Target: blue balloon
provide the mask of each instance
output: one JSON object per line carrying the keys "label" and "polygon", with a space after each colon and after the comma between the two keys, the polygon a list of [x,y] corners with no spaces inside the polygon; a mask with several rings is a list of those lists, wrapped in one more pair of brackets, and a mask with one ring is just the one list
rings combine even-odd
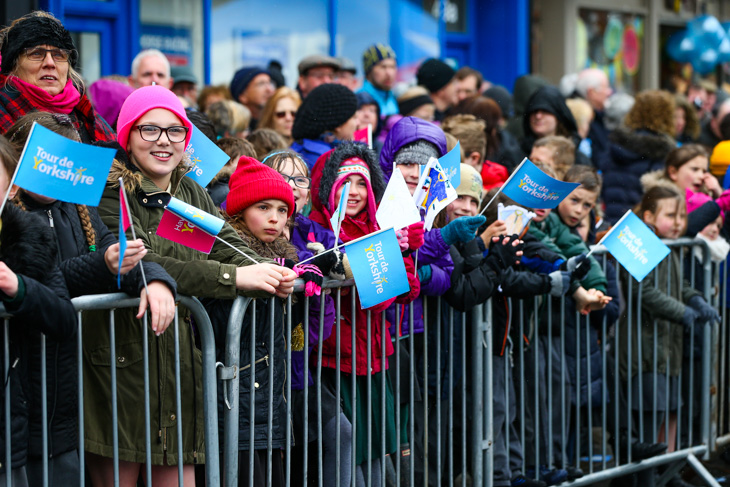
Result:
{"label": "blue balloon", "polygon": [[670,57],[676,61],[682,63],[686,63],[691,61],[694,55],[695,49],[695,44],[689,35],[688,31],[685,29],[674,34],[670,37],[667,43],[667,52]]}
{"label": "blue balloon", "polygon": [[689,60],[693,66],[694,70],[701,74],[706,74],[711,72],[716,68],[717,64],[730,61],[730,38],[726,29],[715,17],[708,15],[702,15],[694,19],[688,23],[686,39],[691,39],[694,45],[693,53]]}
{"label": "blue balloon", "polygon": [[694,39],[696,43],[700,43],[708,47],[716,49],[720,46],[722,40],[726,38],[726,31],[720,23],[714,16],[706,15],[702,15],[689,22],[688,29],[689,35]]}
{"label": "blue balloon", "polygon": [[694,71],[700,74],[709,74],[714,70],[718,63],[719,54],[715,49],[707,48],[700,52],[700,55],[693,57],[691,61]]}

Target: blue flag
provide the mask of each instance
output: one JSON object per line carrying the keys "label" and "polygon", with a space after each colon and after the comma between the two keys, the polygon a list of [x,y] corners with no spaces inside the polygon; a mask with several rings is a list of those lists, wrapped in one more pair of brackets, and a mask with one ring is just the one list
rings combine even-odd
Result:
{"label": "blue flag", "polygon": [[388,228],[371,234],[346,244],[345,248],[354,277],[362,308],[369,308],[409,291],[410,287],[402,255],[394,229]]}
{"label": "blue flag", "polygon": [[503,193],[520,205],[536,209],[554,209],[567,196],[578,187],[580,183],[568,183],[550,177],[525,158],[501,189]]}
{"label": "blue flag", "polygon": [[[120,242],[117,281],[118,288],[121,289],[121,272],[124,256],[127,246],[126,229],[125,225],[128,220],[127,216],[125,214],[125,203],[120,199],[119,218],[119,244]],[[120,192],[124,191],[124,187],[120,187]]]}
{"label": "blue flag", "polygon": [[637,281],[641,281],[669,254],[670,250],[655,234],[652,230],[637,217],[630,209],[612,228],[606,235],[601,242],[620,263]]}
{"label": "blue flag", "polygon": [[192,223],[197,227],[207,233],[213,236],[217,236],[224,224],[224,220],[208,213],[198,208],[188,204],[176,198],[172,197],[166,207],[167,210],[184,219]]}
{"label": "blue flag", "polygon": [[188,172],[187,176],[194,180],[202,187],[206,187],[211,180],[216,176],[221,169],[231,158],[213,142],[199,130],[193,130],[186,152],[194,166],[192,171]]}
{"label": "blue flag", "polygon": [[460,185],[460,177],[461,153],[460,142],[457,142],[456,146],[450,151],[439,159],[439,162],[455,189]]}
{"label": "blue flag", "polygon": [[15,184],[28,191],[51,198],[71,203],[98,206],[105,186],[108,174],[116,152],[115,149],[88,145],[68,139],[34,122],[20,160],[14,180]]}

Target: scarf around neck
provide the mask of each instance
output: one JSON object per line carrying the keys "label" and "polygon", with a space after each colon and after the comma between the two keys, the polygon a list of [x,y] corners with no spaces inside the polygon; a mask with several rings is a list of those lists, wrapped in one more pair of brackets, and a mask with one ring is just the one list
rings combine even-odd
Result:
{"label": "scarf around neck", "polygon": [[28,100],[34,107],[44,111],[49,111],[66,114],[70,114],[79,102],[81,97],[80,93],[69,78],[64,88],[58,95],[51,95],[46,91],[32,84],[26,82],[15,76],[9,78],[12,83]]}

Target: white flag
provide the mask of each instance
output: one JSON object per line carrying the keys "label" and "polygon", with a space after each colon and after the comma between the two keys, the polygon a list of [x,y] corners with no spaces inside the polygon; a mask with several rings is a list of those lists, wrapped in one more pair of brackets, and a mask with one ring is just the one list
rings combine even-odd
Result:
{"label": "white flag", "polygon": [[389,181],[376,214],[376,219],[380,228],[385,228],[392,227],[397,230],[421,221],[420,213],[414,202],[401,171],[395,168]]}

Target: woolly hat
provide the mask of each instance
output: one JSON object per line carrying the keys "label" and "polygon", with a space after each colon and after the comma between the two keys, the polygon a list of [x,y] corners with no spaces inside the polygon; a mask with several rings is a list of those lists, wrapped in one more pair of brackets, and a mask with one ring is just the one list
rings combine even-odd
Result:
{"label": "woolly hat", "polygon": [[131,86],[118,81],[107,79],[101,79],[96,81],[89,86],[89,96],[95,109],[110,126],[114,127],[122,105],[126,99],[134,90]]}
{"label": "woolly hat", "polygon": [[438,59],[430,58],[420,65],[416,74],[417,81],[418,85],[424,86],[432,93],[436,93],[450,82],[454,77],[456,73],[452,67]]}
{"label": "woolly hat", "polygon": [[337,84],[323,84],[311,91],[298,109],[292,130],[292,136],[294,140],[309,139],[316,139],[325,132],[333,130],[348,121],[357,111],[357,99],[355,94],[347,87]]}
{"label": "woolly hat", "polygon": [[438,159],[441,155],[438,148],[432,143],[422,139],[417,140],[405,145],[395,153],[394,164],[415,164],[426,165],[431,157]]}
{"label": "woolly hat", "polygon": [[460,183],[456,190],[457,194],[460,196],[469,196],[475,199],[480,204],[482,197],[482,178],[473,166],[462,163],[460,165]]}
{"label": "woolly hat", "polygon": [[69,32],[58,19],[30,13],[9,29],[7,36],[2,43],[0,53],[2,60],[0,71],[4,74],[10,73],[14,67],[17,59],[25,49],[41,45],[47,45],[70,51],[69,63],[72,68],[77,68],[78,53]]}
{"label": "woolly hat", "polygon": [[122,106],[117,121],[117,140],[123,149],[127,150],[129,134],[136,121],[149,111],[158,108],[166,109],[176,115],[184,126],[189,129],[185,141],[185,149],[188,146],[194,127],[188,118],[180,100],[172,91],[159,85],[153,85],[137,89],[127,97]]}
{"label": "woolly hat", "polygon": [[390,46],[381,43],[377,43],[368,47],[363,53],[363,66],[366,76],[374,66],[385,59],[396,59],[396,55],[394,51]]}
{"label": "woolly hat", "polygon": [[286,182],[278,172],[251,157],[241,156],[238,162],[236,169],[229,179],[229,192],[226,199],[226,212],[232,216],[260,201],[270,199],[280,200],[288,205],[287,217],[291,217],[295,209],[295,202],[291,186]]}
{"label": "woolly hat", "polygon": [[261,74],[269,74],[266,70],[260,67],[245,67],[238,70],[231,81],[229,87],[233,100],[238,101],[239,96],[246,90],[248,86],[255,77]]}

